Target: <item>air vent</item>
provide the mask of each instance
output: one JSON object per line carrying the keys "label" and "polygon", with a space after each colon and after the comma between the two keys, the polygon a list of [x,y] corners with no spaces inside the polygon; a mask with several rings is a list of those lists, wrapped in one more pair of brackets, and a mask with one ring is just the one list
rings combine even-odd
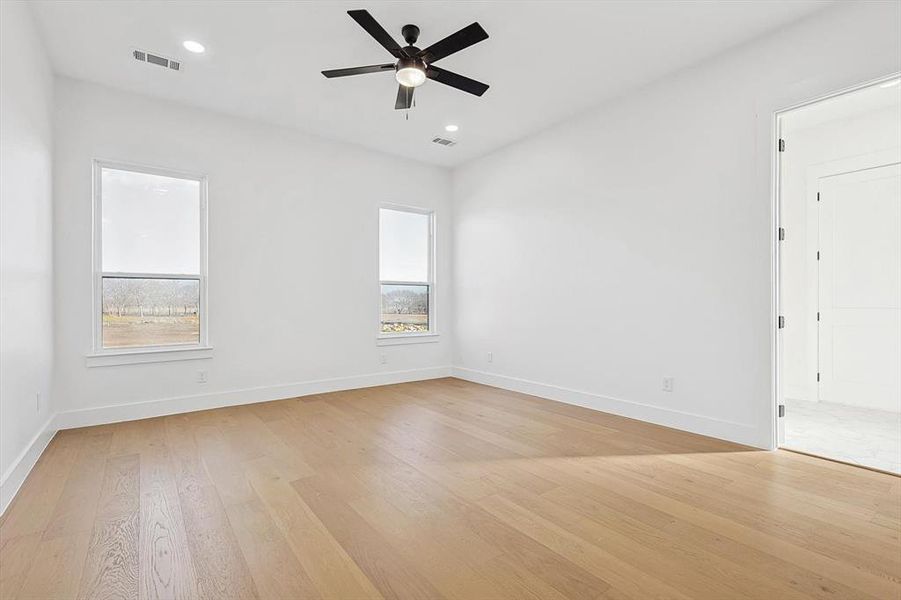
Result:
{"label": "air vent", "polygon": [[142,50],[136,49],[133,52],[133,56],[135,60],[155,65],[177,71],[180,71],[180,62]]}
{"label": "air vent", "polygon": [[448,147],[456,145],[456,141],[444,138],[439,137],[435,137],[432,141],[433,143]]}

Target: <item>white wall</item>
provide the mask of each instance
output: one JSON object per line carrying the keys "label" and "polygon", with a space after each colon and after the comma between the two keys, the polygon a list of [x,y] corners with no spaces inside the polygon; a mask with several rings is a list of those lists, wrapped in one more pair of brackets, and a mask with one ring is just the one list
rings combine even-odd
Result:
{"label": "white wall", "polygon": [[53,351],[51,208],[52,111],[53,83],[50,66],[25,3],[0,1],[0,475],[0,513],[5,508],[52,434],[44,430],[51,413],[51,378]]}
{"label": "white wall", "polygon": [[[60,402],[60,426],[133,418],[223,404],[281,398],[323,389],[360,386],[450,373],[450,299],[450,174],[445,170],[282,129],[71,80],[58,79],[55,131],[56,316],[57,320],[55,390]],[[91,349],[91,159],[100,158],[206,173],[209,184],[209,324],[214,356],[211,360],[87,368],[84,359]],[[440,339],[438,343],[384,347],[375,346],[378,317],[377,205],[389,202],[435,208],[438,229],[437,282]],[[208,384],[196,383],[199,369],[208,370]]]}
{"label": "white wall", "polygon": [[[782,161],[782,223],[788,233],[782,247],[782,311],[788,324],[783,333],[784,349],[783,392],[786,398],[817,402],[816,374],[817,370],[817,339],[816,334],[817,286],[815,254],[817,250],[816,211],[817,180],[812,177],[814,170],[821,176],[847,169],[847,160],[854,156],[854,169],[883,164],[878,158],[890,150],[901,155],[901,111],[895,101],[893,107],[863,110],[856,114],[797,129],[793,123],[807,111],[818,110],[820,105],[803,109],[783,116],[783,128],[788,147]],[[878,87],[861,93],[883,95],[891,99],[898,98],[898,88],[882,89]]]}
{"label": "white wall", "polygon": [[[782,31],[614,100],[594,110],[455,170],[454,215],[455,372],[460,376],[769,448],[774,443],[772,279],[773,241],[772,187],[773,111],[901,69],[901,3],[845,3]],[[664,376],[676,378],[673,393],[661,391]]]}

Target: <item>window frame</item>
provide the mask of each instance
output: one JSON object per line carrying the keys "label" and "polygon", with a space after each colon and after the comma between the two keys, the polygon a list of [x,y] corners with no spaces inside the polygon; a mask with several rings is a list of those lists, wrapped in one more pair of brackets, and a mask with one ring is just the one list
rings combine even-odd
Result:
{"label": "window frame", "polygon": [[[378,206],[377,219],[377,226],[376,263],[378,284],[377,291],[377,345],[384,345],[435,342],[438,336],[438,330],[436,294],[436,221],[436,210],[432,208],[391,203],[383,203]],[[425,215],[429,216],[428,265],[428,281],[398,281],[381,279],[381,210],[390,210]],[[381,330],[381,285],[428,285],[428,318],[429,328],[427,332],[410,332],[386,333]]]}
{"label": "window frame", "polygon": [[[145,362],[157,362],[211,357],[205,352],[212,349],[209,343],[208,278],[208,183],[205,175],[168,168],[94,158],[92,162],[92,195],[93,199],[92,238],[92,352],[89,356],[88,366],[99,366]],[[199,228],[199,273],[172,273],[106,272],[102,270],[103,243],[102,234],[102,169],[109,169],[195,181],[199,182]],[[199,289],[198,312],[200,330],[198,343],[191,343],[109,348],[102,347],[103,278],[189,280],[198,282]],[[124,357],[123,361],[107,360],[112,357]]]}

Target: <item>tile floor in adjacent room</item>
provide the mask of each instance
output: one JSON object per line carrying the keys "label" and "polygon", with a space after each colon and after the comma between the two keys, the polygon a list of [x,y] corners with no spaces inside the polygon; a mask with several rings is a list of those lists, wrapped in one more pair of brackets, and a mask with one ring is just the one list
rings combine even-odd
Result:
{"label": "tile floor in adjacent room", "polygon": [[834,459],[901,474],[901,413],[830,403],[786,399],[785,441],[783,447]]}

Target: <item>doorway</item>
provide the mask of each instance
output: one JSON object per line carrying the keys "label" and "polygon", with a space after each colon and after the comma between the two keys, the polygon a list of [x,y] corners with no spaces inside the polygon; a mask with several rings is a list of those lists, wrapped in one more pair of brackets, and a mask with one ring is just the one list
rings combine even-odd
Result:
{"label": "doorway", "polygon": [[901,80],[897,77],[777,114],[779,145],[779,274],[780,338],[778,443],[780,447],[901,475]]}

